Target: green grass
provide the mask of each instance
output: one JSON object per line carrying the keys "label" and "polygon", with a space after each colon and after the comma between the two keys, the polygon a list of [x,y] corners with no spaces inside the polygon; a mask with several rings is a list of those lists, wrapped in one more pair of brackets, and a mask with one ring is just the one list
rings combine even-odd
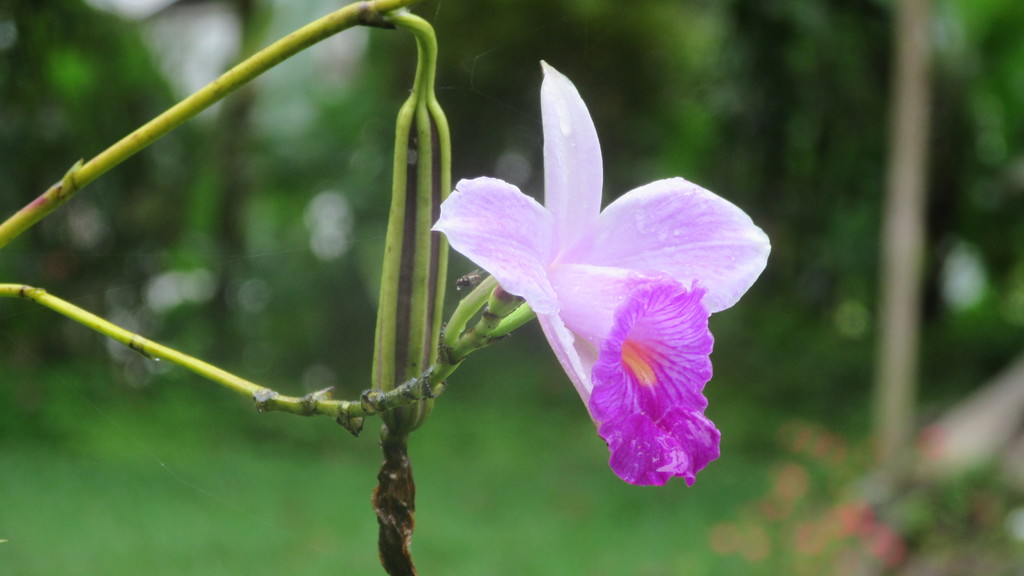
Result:
{"label": "green grass", "polygon": [[[7,436],[0,445],[0,540],[0,574],[39,575],[150,574],[184,575],[381,574],[376,554],[376,521],[369,503],[379,460],[375,420],[359,440],[325,419],[303,419],[281,414],[256,415],[246,403],[219,391],[192,384],[184,390],[167,390],[100,404],[83,400],[68,437],[59,442]],[[725,457],[710,466],[691,489],[680,481],[663,488],[638,488],[621,483],[606,466],[607,453],[570,387],[546,359],[507,368],[499,385],[487,381],[487,358],[461,369],[427,425],[415,434],[410,447],[419,493],[413,553],[421,574],[594,574],[720,574],[736,568],[708,551],[708,531],[764,488],[760,465],[727,444]]]}

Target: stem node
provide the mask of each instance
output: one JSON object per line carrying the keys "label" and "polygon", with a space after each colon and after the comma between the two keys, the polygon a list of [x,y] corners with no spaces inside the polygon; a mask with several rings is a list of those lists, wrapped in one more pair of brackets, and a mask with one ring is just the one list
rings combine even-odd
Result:
{"label": "stem node", "polygon": [[253,396],[258,412],[264,413],[270,410],[269,403],[279,395],[279,393],[273,390],[266,388],[261,388],[253,392]]}
{"label": "stem node", "polygon": [[397,28],[395,24],[386,19],[384,14],[374,8],[374,2],[370,1],[363,1],[359,3],[357,21],[361,25],[371,27],[375,27],[387,29],[392,29]]}
{"label": "stem node", "polygon": [[58,203],[62,202],[79,190],[79,186],[75,177],[84,164],[84,159],[79,159],[68,171],[63,177],[58,187],[57,198]]}
{"label": "stem node", "polygon": [[312,392],[300,398],[300,403],[305,415],[312,415],[316,414],[317,408],[321,401],[331,399],[333,390],[333,386],[324,389]]}
{"label": "stem node", "polygon": [[132,335],[132,336],[127,345],[131,350],[150,360],[155,359],[147,351],[147,347],[148,341],[144,338],[138,335]]}
{"label": "stem node", "polygon": [[352,417],[348,412],[340,411],[336,419],[337,423],[350,432],[355,437],[359,437],[364,425],[364,417]]}

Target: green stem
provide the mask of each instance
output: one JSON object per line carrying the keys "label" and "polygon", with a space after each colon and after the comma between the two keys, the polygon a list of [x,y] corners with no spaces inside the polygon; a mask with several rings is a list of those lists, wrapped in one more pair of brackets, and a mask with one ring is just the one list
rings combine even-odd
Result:
{"label": "green stem", "polygon": [[467,327],[470,321],[487,303],[491,293],[497,286],[497,281],[492,275],[483,280],[463,299],[459,303],[445,327],[445,345],[450,348],[454,346]]}
{"label": "green stem", "polygon": [[536,318],[536,315],[528,304],[523,304],[502,320],[495,329],[490,332],[490,337],[495,338],[499,338],[508,334],[530,321]]}
{"label": "green stem", "polygon": [[286,396],[242,378],[208,363],[148,339],[114,324],[100,317],[48,293],[44,289],[15,284],[0,284],[0,297],[27,299],[41,305],[121,343],[145,357],[154,360],[165,360],[189,370],[207,379],[222,385],[235,392],[253,398],[261,411],[281,411],[304,415],[326,415],[338,418],[356,418],[374,413],[372,409],[368,411],[358,402],[330,400],[326,393],[315,393],[302,398]]}
{"label": "green stem", "polygon": [[[491,310],[490,306],[485,306],[479,320],[473,328],[464,332],[448,351],[447,361],[456,365],[472,352],[496,342],[500,337],[494,336],[494,332],[499,326],[504,316]],[[507,309],[509,313],[512,309]]]}
{"label": "green stem", "polygon": [[251,395],[261,390],[262,387],[187,355],[153,342],[55,296],[49,294],[44,289],[14,284],[0,284],[0,296],[27,299],[35,302],[121,343],[147,358],[158,360],[166,360],[190,369],[200,375],[217,382],[239,393]]}
{"label": "green stem", "polygon": [[[495,341],[497,336],[488,332],[487,326],[492,326],[495,318],[482,318],[478,325],[452,341],[423,373],[386,392],[375,389],[366,390],[357,401],[336,400],[331,398],[329,389],[312,393],[302,397],[288,396],[235,375],[201,360],[150,340],[114,324],[73,304],[50,294],[43,289],[20,284],[0,284],[0,298],[14,298],[32,301],[119,342],[149,359],[169,361],[242,395],[252,398],[260,412],[278,411],[307,416],[319,415],[332,417],[356,435],[361,430],[363,418],[436,397],[444,391],[446,378],[456,369],[466,355]],[[479,311],[490,295],[482,290],[483,297],[466,298],[474,303],[466,306],[462,303],[456,313],[471,316]],[[473,312],[466,312],[475,305]],[[468,319],[462,320],[464,326]]]}
{"label": "green stem", "polygon": [[61,180],[0,225],[0,249],[5,245],[71,198],[76,192],[183,123],[271,68],[318,42],[356,25],[391,27],[386,17],[390,12],[416,4],[424,0],[369,0],[348,5],[295,31],[255,54],[88,161],[76,163]]}

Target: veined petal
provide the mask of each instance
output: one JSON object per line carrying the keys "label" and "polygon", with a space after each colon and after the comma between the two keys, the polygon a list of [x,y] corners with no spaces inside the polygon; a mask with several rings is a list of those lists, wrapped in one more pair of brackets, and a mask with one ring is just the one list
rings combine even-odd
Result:
{"label": "veined petal", "polygon": [[658,273],[619,268],[602,267],[585,264],[556,264],[549,271],[549,279],[559,299],[560,317],[571,331],[592,342],[602,342],[610,332],[614,323],[615,311],[620,308],[634,290],[641,285],[657,280],[672,280],[669,276]]}
{"label": "veined petal", "polygon": [[673,477],[681,477],[692,487],[697,473],[719,456],[720,433],[709,420],[699,412],[673,408],[658,424],[641,414],[626,415],[619,419],[600,424],[599,433],[609,446],[610,454],[609,465],[616,474],[626,482],[636,485],[663,485]]}
{"label": "veined petal", "polygon": [[769,240],[762,230],[755,225],[747,214],[730,202],[680,177],[653,182],[627,193],[608,206],[599,217],[591,252],[583,257],[589,263],[601,266],[650,270],[666,273],[686,285],[697,279],[707,290],[704,303],[712,313],[731,307],[749,288],[765,268],[770,248]]}
{"label": "veined petal", "polygon": [[556,313],[551,315],[538,315],[538,321],[549,343],[557,358],[579,394],[585,405],[589,402],[592,386],[591,371],[598,357],[597,349],[594,344],[573,334]]}
{"label": "veined petal", "polygon": [[660,426],[669,430],[669,434],[683,446],[684,459],[681,454],[659,470],[661,472],[670,472],[675,476],[682,476],[689,485],[693,485],[696,474],[719,456],[720,433],[711,421],[701,412],[675,408],[667,413],[660,422]]}
{"label": "veined petal", "polygon": [[554,222],[550,212],[516,187],[501,180],[490,178],[477,178],[458,182],[455,190],[442,205],[440,217],[433,229],[444,233],[453,248],[493,275],[507,292],[524,298],[538,315],[557,312],[558,301],[547,277],[547,269],[554,250]]}
{"label": "veined petal", "polygon": [[562,249],[570,248],[580,239],[588,236],[598,217],[602,198],[603,170],[601,152],[595,128],[585,104],[571,81],[552,67],[542,62],[544,77],[541,90],[541,103],[544,139],[545,205],[554,215],[559,236],[557,241]]}
{"label": "veined petal", "polygon": [[604,421],[621,412],[642,412],[657,420],[669,407],[680,406],[695,410],[703,409],[708,404],[701,391],[713,373],[709,356],[713,347],[713,338],[708,329],[709,313],[702,303],[704,289],[698,284],[688,290],[674,280],[642,284],[615,313],[613,328],[600,347],[599,358],[592,371],[594,386],[590,407],[595,418]]}
{"label": "veined petal", "polygon": [[707,402],[701,391],[711,376],[710,354],[714,341],[707,327],[709,313],[703,304],[704,289],[695,283],[689,291],[677,282],[669,280],[646,283],[635,289],[625,303],[616,311],[613,328],[601,345],[599,357],[592,370],[593,387],[588,407],[612,453],[611,466],[627,483],[662,484],[671,476],[682,476],[691,484],[696,473],[718,454],[718,433],[702,414]]}

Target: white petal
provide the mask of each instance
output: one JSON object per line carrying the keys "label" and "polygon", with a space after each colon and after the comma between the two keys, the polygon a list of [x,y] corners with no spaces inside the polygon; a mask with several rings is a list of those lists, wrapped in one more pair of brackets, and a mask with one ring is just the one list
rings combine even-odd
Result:
{"label": "white petal", "polygon": [[564,250],[589,234],[598,217],[601,203],[603,174],[601,153],[596,131],[586,106],[571,81],[543,61],[544,79],[541,90],[541,102],[544,138],[545,186],[545,205],[554,215],[559,232],[557,242]]}
{"label": "white petal", "polygon": [[594,344],[576,336],[567,327],[558,315],[538,315],[538,321],[545,335],[557,358],[576,389],[585,405],[589,402],[590,394],[593,387],[591,376],[591,371],[597,359],[598,351]]}

